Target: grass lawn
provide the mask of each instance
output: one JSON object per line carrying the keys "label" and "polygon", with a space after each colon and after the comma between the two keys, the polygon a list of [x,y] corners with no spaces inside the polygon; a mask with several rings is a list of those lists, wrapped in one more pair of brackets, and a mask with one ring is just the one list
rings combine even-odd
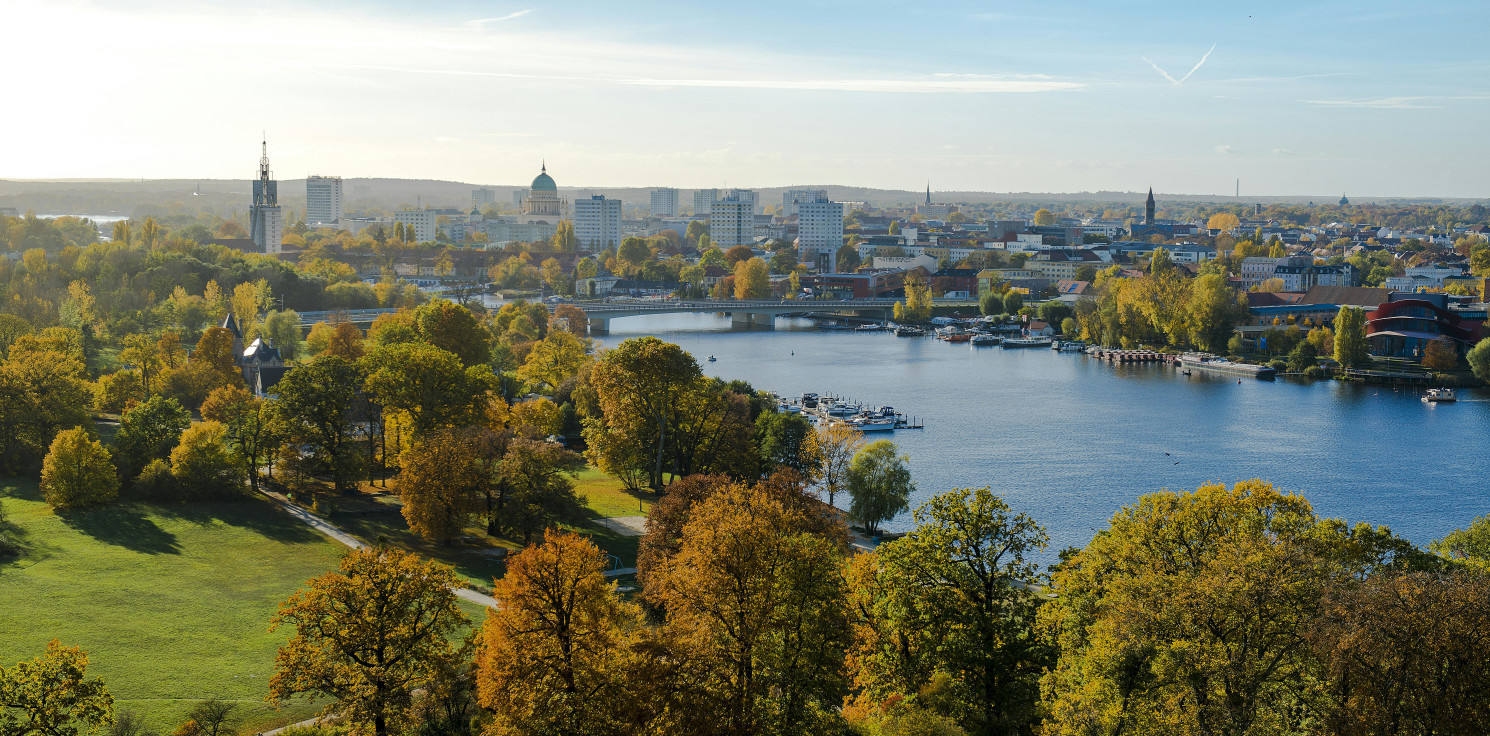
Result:
{"label": "grass lawn", "polygon": [[89,672],[103,677],[119,709],[132,709],[144,716],[153,730],[170,733],[196,701],[213,696],[240,703],[245,718],[241,729],[249,733],[311,716],[318,707],[302,701],[277,709],[264,701],[276,649],[288,634],[268,632],[269,621],[279,604],[310,577],[335,568],[345,549],[260,500],[210,504],[157,505],[126,502],[90,511],[55,515],[41,500],[35,479],[0,478],[0,494],[11,529],[29,549],[23,556],[0,563],[0,665],[40,655],[51,638],[83,648],[90,656]]}

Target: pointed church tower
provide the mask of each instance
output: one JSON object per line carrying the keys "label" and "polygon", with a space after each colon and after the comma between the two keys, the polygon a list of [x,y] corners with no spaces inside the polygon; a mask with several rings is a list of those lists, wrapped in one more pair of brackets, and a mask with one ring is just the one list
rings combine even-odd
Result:
{"label": "pointed church tower", "polygon": [[1151,225],[1155,224],[1155,210],[1156,206],[1152,186],[1148,193],[1145,208],[1145,219],[1144,224]]}
{"label": "pointed church tower", "polygon": [[925,205],[929,205],[932,204],[931,195],[931,191],[930,186],[928,181],[926,193]]}

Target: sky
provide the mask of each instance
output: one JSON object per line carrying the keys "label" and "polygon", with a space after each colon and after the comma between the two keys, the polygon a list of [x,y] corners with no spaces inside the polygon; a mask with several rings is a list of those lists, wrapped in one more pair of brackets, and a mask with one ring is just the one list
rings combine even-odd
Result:
{"label": "sky", "polygon": [[544,160],[560,186],[756,187],[813,184],[1003,192],[1143,191],[1230,195],[1298,195],[1490,197],[1490,137],[1483,132],[1490,105],[1490,52],[1463,32],[1490,22],[1490,2],[1393,2],[937,2],[796,0],[786,3],[452,1],[154,1],[4,0],[5,36],[0,58],[10,83],[0,115],[8,141],[0,158],[0,178],[252,178],[264,133],[277,178],[329,175],[453,180],[498,185],[527,183]]}

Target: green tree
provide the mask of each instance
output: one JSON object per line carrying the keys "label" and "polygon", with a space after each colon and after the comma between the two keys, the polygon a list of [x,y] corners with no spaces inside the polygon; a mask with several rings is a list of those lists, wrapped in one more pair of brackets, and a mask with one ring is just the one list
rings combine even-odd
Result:
{"label": "green tree", "polygon": [[339,569],[314,578],[282,604],[270,627],[292,626],[293,634],[277,653],[275,673],[269,684],[269,696],[278,702],[299,694],[317,694],[334,700],[325,710],[339,712],[352,724],[380,736],[398,731],[410,706],[414,691],[430,683],[439,672],[447,670],[465,654],[451,643],[453,636],[469,623],[456,604],[455,590],[464,583],[448,566],[422,560],[416,555],[391,548],[371,547],[350,551],[342,560]]}
{"label": "green tree", "polygon": [[[420,336],[431,345],[454,354],[467,366],[483,365],[489,362],[491,357],[491,334],[479,320],[466,308],[447,300],[435,300],[419,306],[413,313],[413,320]],[[546,324],[547,314],[545,309],[544,320]]]}
{"label": "green tree", "polygon": [[44,461],[41,477],[41,489],[48,504],[55,509],[71,510],[112,500],[117,494],[119,483],[113,463],[104,447],[80,427],[58,433]]}
{"label": "green tree", "polygon": [[170,452],[171,472],[187,496],[197,498],[222,498],[242,493],[243,481],[242,467],[233,455],[227,428],[219,422],[210,420],[190,425],[180,436],[180,443]]}
{"label": "green tree", "polygon": [[1037,724],[1040,673],[1051,664],[1052,652],[1035,631],[1037,567],[1028,556],[1046,547],[1048,537],[1032,518],[1015,513],[986,487],[977,490],[957,489],[939,494],[915,511],[915,530],[909,535],[880,545],[874,553],[855,559],[850,572],[850,603],[855,615],[855,642],[851,659],[862,698],[873,702],[895,697],[913,698],[925,692],[926,705],[975,734],[1022,733]]}
{"label": "green tree", "polygon": [[154,396],[129,410],[120,418],[120,427],[114,438],[114,444],[122,463],[121,469],[125,478],[132,478],[151,461],[168,458],[172,449],[177,445],[182,433],[190,424],[191,414],[174,399]]}
{"label": "green tree", "polygon": [[254,492],[258,492],[260,467],[265,464],[278,441],[272,409],[269,403],[251,394],[241,386],[226,386],[213,391],[202,405],[201,412],[204,419],[222,424],[226,431],[226,437],[233,451],[232,458],[240,465],[240,477],[246,475]]}
{"label": "green tree", "polygon": [[303,352],[302,345],[303,341],[299,315],[293,310],[275,310],[267,314],[261,327],[261,334],[271,339],[283,359],[287,361],[296,361]]}
{"label": "green tree", "polygon": [[979,300],[979,304],[980,314],[987,316],[993,316],[1004,312],[1002,296],[998,293],[990,291],[980,295]]}
{"label": "green tree", "polygon": [[496,388],[496,378],[485,364],[463,367],[457,356],[445,350],[424,343],[407,343],[377,349],[363,359],[368,371],[364,386],[386,410],[405,412],[410,418],[410,426],[415,436],[420,437],[441,426],[462,426],[476,423],[484,411],[491,392]]}
{"label": "green tree", "polygon": [[64,647],[54,638],[43,656],[20,662],[8,668],[0,668],[0,736],[78,736],[82,733],[95,733],[113,723],[113,699],[100,677],[87,678],[88,656],[78,647]]}
{"label": "green tree", "polygon": [[1461,561],[1490,571],[1490,514],[1476,518],[1465,529],[1457,529],[1444,537],[1430,543],[1429,548],[1436,553],[1448,559]]}
{"label": "green tree", "polygon": [[584,467],[583,458],[555,443],[519,438],[511,441],[498,469],[502,498],[494,510],[495,520],[499,528],[522,533],[524,544],[549,525],[576,512],[581,506],[574,490],[574,479]]}
{"label": "green tree", "polygon": [[769,475],[777,467],[786,467],[798,473],[805,483],[814,483],[822,468],[822,460],[817,451],[814,425],[800,413],[767,411],[760,414],[755,423],[756,442],[763,465],[764,474]]}
{"label": "green tree", "polygon": [[45,346],[34,348],[27,346],[28,336],[24,336],[11,347],[8,359],[0,364],[0,472],[17,473],[26,470],[33,471],[60,430],[89,423],[89,393],[83,379],[83,365],[80,357]]}
{"label": "green tree", "polygon": [[522,379],[536,385],[544,387],[551,391],[555,390],[566,380],[578,374],[589,360],[593,344],[590,340],[566,330],[550,330],[549,334],[535,345],[517,374]]}
{"label": "green tree", "polygon": [[553,249],[557,252],[569,253],[578,251],[580,245],[579,240],[574,230],[572,220],[561,220],[556,229],[551,241]]}
{"label": "green tree", "polygon": [[871,534],[876,534],[879,523],[890,519],[909,508],[909,499],[915,488],[906,464],[910,458],[899,453],[896,445],[888,440],[880,440],[867,445],[856,454],[848,470],[847,489],[851,499],[848,517],[863,526]]}
{"label": "green tree", "polygon": [[329,474],[337,491],[347,491],[357,470],[360,458],[355,451],[354,440],[348,420],[357,391],[363,380],[362,372],[352,363],[334,356],[322,356],[287,373],[275,387],[274,413],[286,439],[307,449],[310,467],[324,471]]}
{"label": "green tree", "polygon": [[1317,353],[1314,345],[1306,340],[1299,342],[1289,354],[1288,359],[1288,371],[1295,373],[1301,373],[1317,364]]}
{"label": "green tree", "polygon": [[1365,331],[1365,311],[1357,307],[1343,306],[1334,319],[1335,340],[1334,355],[1336,362],[1347,368],[1365,363],[1368,359],[1368,346]]}
{"label": "green tree", "polygon": [[[675,408],[683,397],[702,377],[702,372],[694,358],[675,344],[666,343],[653,337],[627,339],[598,360],[590,376],[602,414],[600,420],[586,423],[585,438],[592,447],[592,458],[608,472],[624,473],[639,460],[647,464],[646,473],[650,487],[661,490],[663,484],[663,464]],[[605,447],[607,433],[626,438],[626,444],[635,448],[646,447],[651,449],[650,461],[633,453],[607,456],[595,446]]]}

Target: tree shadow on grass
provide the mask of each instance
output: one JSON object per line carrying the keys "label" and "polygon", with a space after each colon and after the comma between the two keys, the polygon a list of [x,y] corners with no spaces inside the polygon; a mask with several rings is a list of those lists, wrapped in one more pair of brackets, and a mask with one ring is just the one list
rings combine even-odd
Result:
{"label": "tree shadow on grass", "polygon": [[181,554],[181,548],[175,535],[163,529],[148,517],[146,508],[134,503],[125,503],[84,510],[59,512],[58,515],[66,525],[92,537],[101,542],[148,554]]}
{"label": "tree shadow on grass", "polygon": [[203,526],[218,522],[231,526],[249,530],[273,541],[300,544],[325,540],[324,536],[297,519],[275,507],[271,502],[261,498],[243,498],[223,501],[197,501],[154,505],[152,510],[161,515]]}

